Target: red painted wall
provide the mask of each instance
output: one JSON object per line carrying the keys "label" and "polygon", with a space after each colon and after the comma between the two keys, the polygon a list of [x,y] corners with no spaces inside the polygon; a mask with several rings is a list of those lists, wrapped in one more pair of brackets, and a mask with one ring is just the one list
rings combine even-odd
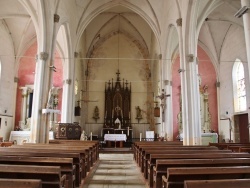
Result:
{"label": "red painted wall", "polygon": [[[18,78],[19,78],[17,90],[16,110],[15,123],[15,127],[19,127],[19,122],[21,118],[22,98],[22,90],[18,88],[23,87],[27,85],[32,85],[34,84],[35,68],[36,64],[35,57],[37,53],[37,43],[34,43],[24,54],[24,56],[20,59],[20,63],[18,73]],[[59,59],[59,55],[56,51],[55,55],[55,59],[54,63],[57,72],[54,72],[53,77],[53,83],[54,87],[60,87],[62,88],[63,78],[63,71],[62,62],[60,58]],[[62,97],[62,89],[59,92],[59,102],[58,109],[61,109]],[[60,114],[58,117],[58,121],[60,121]]]}
{"label": "red painted wall", "polygon": [[[213,65],[210,59],[204,50],[200,47],[198,47],[198,51],[197,51],[199,61],[198,68],[201,79],[201,84],[203,88],[204,85],[208,85],[209,101],[209,111],[211,115],[211,129],[215,131],[216,132],[218,132],[218,125],[217,94],[217,89],[215,84],[216,82],[216,73]],[[178,131],[178,127],[177,116],[180,111],[180,89],[181,83],[180,76],[178,72],[178,70],[180,67],[180,60],[179,55],[175,60],[175,61],[172,67],[172,83],[173,115],[173,138],[175,139],[179,133]]]}

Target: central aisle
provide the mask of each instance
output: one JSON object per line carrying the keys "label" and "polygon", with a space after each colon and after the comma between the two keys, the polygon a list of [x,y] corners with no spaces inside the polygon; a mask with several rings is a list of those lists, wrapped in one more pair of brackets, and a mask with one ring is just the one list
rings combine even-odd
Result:
{"label": "central aisle", "polygon": [[138,188],[147,188],[146,183],[141,173],[134,160],[133,159],[133,154],[100,154],[99,156],[100,158],[96,168],[92,170],[86,179],[83,188]]}

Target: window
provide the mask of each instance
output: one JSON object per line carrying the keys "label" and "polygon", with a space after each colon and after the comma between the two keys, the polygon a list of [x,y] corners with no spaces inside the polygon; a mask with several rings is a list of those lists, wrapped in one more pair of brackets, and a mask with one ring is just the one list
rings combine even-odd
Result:
{"label": "window", "polygon": [[245,82],[244,67],[242,62],[238,59],[236,59],[233,70],[233,77],[234,89],[235,107],[235,111],[238,112],[245,111],[247,106],[246,103],[246,91]]}

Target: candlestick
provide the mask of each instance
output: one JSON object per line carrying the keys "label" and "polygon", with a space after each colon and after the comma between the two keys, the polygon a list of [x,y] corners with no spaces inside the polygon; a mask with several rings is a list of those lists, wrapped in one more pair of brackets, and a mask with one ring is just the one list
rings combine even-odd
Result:
{"label": "candlestick", "polygon": [[123,130],[122,133],[123,135]]}
{"label": "candlestick", "polygon": [[109,130],[108,133],[109,135]]}
{"label": "candlestick", "polygon": [[128,126],[127,134],[129,137],[129,128]]}
{"label": "candlestick", "polygon": [[142,133],[140,133],[140,142],[142,138]]}
{"label": "candlestick", "polygon": [[92,131],[90,134],[90,139],[92,142]]}
{"label": "candlestick", "polygon": [[106,110],[105,117],[106,119],[107,117],[107,112]]}

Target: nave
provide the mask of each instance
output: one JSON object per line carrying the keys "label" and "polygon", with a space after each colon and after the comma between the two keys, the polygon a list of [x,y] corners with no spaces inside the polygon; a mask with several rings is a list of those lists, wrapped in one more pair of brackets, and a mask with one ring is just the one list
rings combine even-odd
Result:
{"label": "nave", "polygon": [[94,167],[93,168],[86,179],[84,183],[83,188],[138,188],[145,188],[147,187],[144,179],[141,173],[140,174],[140,170],[133,159],[133,154],[118,154],[100,153],[99,155],[99,159],[98,164]]}

